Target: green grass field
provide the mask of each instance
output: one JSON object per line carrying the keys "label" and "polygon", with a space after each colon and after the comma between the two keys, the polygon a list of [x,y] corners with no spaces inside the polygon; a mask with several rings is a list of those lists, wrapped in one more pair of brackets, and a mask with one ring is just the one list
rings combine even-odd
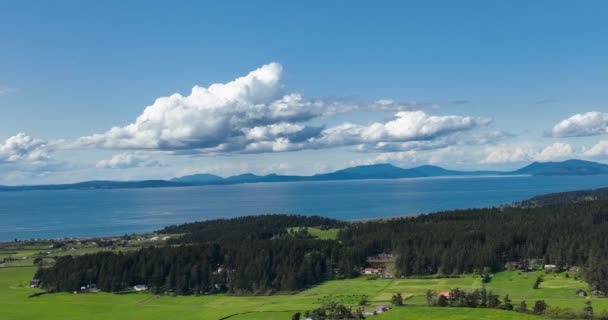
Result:
{"label": "green grass field", "polygon": [[[29,288],[28,283],[35,271],[35,267],[11,267],[0,269],[0,319],[39,319],[164,319],[168,318],[214,320],[226,317],[239,320],[270,319],[289,319],[293,313],[315,308],[327,301],[337,301],[348,304],[356,304],[364,294],[368,297],[371,305],[388,303],[393,293],[402,292],[407,306],[394,309],[373,319],[528,319],[540,317],[499,310],[425,307],[425,290],[442,291],[457,287],[464,289],[480,288],[482,284],[479,277],[472,276],[450,279],[418,279],[368,280],[364,277],[354,279],[330,281],[293,295],[258,296],[240,296],[216,295],[177,297],[162,296],[158,297],[148,293],[120,295],[107,293],[81,294],[60,293],[31,298],[27,296],[40,290]],[[531,289],[537,273],[519,274],[515,272],[497,273],[487,288],[502,295],[509,293],[515,303],[525,298],[530,306],[537,299],[544,299],[552,307],[570,307],[578,311],[582,308],[586,299],[592,299],[595,311],[608,310],[608,299],[579,297],[574,294],[578,287],[586,287],[584,283],[561,275],[547,275],[540,289]]]}
{"label": "green grass field", "polygon": [[[323,230],[318,228],[310,227],[307,228],[309,234],[316,238],[320,239],[321,240],[333,240],[337,239],[337,235],[340,229],[336,228],[327,229]],[[292,227],[294,228],[289,228],[289,230],[293,231],[297,231],[303,228],[299,227]]]}
{"label": "green grass field", "polygon": [[[42,291],[28,287],[36,270],[32,261],[41,252],[50,252],[45,259],[67,254],[84,254],[108,249],[84,247],[74,251],[51,250],[47,247],[4,248],[0,253],[0,258],[9,257],[17,259],[8,263],[8,267],[0,268],[0,319],[130,319],[166,319],[170,318],[212,320],[228,317],[235,320],[274,319],[290,319],[293,313],[313,309],[326,302],[333,301],[356,306],[365,295],[372,309],[373,305],[388,304],[394,293],[402,293],[407,306],[396,308],[372,319],[517,319],[530,319],[539,317],[500,310],[426,307],[426,290],[445,291],[455,288],[470,290],[484,286],[503,297],[509,293],[514,305],[525,299],[530,307],[535,300],[543,299],[552,307],[569,308],[579,312],[587,299],[592,300],[595,312],[608,311],[608,299],[593,297],[581,297],[574,294],[578,288],[588,289],[586,283],[563,274],[546,274],[539,289],[531,288],[539,273],[502,272],[495,275],[489,284],[482,284],[480,276],[469,275],[458,278],[402,279],[384,279],[370,280],[366,277],[344,280],[333,280],[295,294],[267,296],[243,296],[213,295],[178,297],[158,296],[148,293],[142,293],[121,295],[105,293],[83,294],[57,293],[31,298],[27,296]],[[322,239],[335,238],[338,229],[322,230],[309,228],[310,233]],[[137,247],[126,247],[115,250],[133,250]]]}

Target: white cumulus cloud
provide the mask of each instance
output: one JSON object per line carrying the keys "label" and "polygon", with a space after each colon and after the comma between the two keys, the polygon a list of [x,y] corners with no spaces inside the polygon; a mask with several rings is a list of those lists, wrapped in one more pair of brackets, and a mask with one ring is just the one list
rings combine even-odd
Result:
{"label": "white cumulus cloud", "polygon": [[485,158],[480,162],[485,163],[499,163],[518,162],[528,160],[530,157],[530,151],[527,147],[519,146],[495,145],[497,146],[489,146],[485,148]]}
{"label": "white cumulus cloud", "polygon": [[563,143],[559,142],[556,142],[544,148],[541,151],[534,155],[534,160],[539,161],[544,161],[565,160],[573,155],[573,150],[570,144]]}
{"label": "white cumulus cloud", "polygon": [[559,142],[554,143],[544,147],[540,147],[529,144],[509,145],[504,144],[489,146],[484,149],[485,156],[481,161],[481,163],[504,163],[528,161],[540,161],[542,162],[564,160],[573,156],[574,155],[572,146],[568,144]]}
{"label": "white cumulus cloud", "polygon": [[608,140],[603,140],[598,142],[589,149],[585,150],[582,154],[586,157],[596,158],[599,157],[608,157]]}
{"label": "white cumulus cloud", "polygon": [[[132,123],[123,127],[115,127],[102,134],[86,136],[62,145],[73,148],[91,147],[112,149],[169,151],[182,154],[253,153],[294,151],[308,149],[316,149],[430,140],[455,133],[474,129],[489,124],[489,119],[453,115],[443,116],[430,115],[423,111],[411,109],[427,107],[427,104],[401,103],[386,99],[368,103],[343,103],[339,101],[310,100],[297,93],[284,93],[282,65],[275,63],[270,63],[230,82],[214,84],[206,88],[195,86],[187,97],[177,94],[159,98],[151,105]],[[310,125],[310,121],[339,113],[365,111],[396,112],[394,119],[386,122],[376,122],[369,125],[344,124],[331,127]]]}
{"label": "white cumulus cloud", "polygon": [[464,116],[437,116],[429,115],[422,111],[397,112],[394,119],[384,123],[376,122],[366,126],[351,124],[345,124],[327,129],[322,131],[319,138],[313,138],[309,141],[315,148],[359,145],[359,150],[366,150],[375,149],[382,150],[394,148],[398,150],[424,148],[446,146],[435,139],[459,132],[467,131],[484,126],[490,123],[489,119]]}
{"label": "white cumulus cloud", "polygon": [[42,140],[34,138],[23,133],[19,133],[10,137],[0,144],[0,162],[7,162],[28,161],[32,162],[50,159],[45,149],[46,145],[46,142]]}
{"label": "white cumulus cloud", "polygon": [[551,133],[555,137],[576,137],[598,135],[608,133],[608,113],[594,112],[588,112],[583,114],[576,114],[560,122],[553,127]]}
{"label": "white cumulus cloud", "polygon": [[109,159],[100,160],[96,165],[98,168],[121,169],[131,168],[138,167],[158,167],[163,165],[155,160],[151,160],[149,156],[145,155],[138,155],[126,153],[121,153],[113,156]]}

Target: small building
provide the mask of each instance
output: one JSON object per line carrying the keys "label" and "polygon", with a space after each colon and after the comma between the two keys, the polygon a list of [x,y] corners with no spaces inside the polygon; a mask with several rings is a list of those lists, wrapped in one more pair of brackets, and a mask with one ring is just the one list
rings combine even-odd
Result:
{"label": "small building", "polygon": [[40,286],[41,282],[39,279],[34,279],[30,281],[30,287],[32,288],[36,288]]}
{"label": "small building", "polygon": [[380,305],[376,307],[376,311],[377,313],[381,313],[389,310],[391,308],[385,305]]}
{"label": "small building", "polygon": [[544,267],[545,270],[552,270],[557,268],[558,267],[554,264],[545,264]]}
{"label": "small building", "polygon": [[582,289],[578,289],[576,292],[576,294],[582,297],[586,297],[587,295],[586,291],[585,291]]}
{"label": "small building", "polygon": [[371,316],[376,315],[376,311],[374,310],[365,310],[362,312],[363,316]]}
{"label": "small building", "polygon": [[522,268],[522,264],[518,261],[510,261],[506,263],[505,262],[505,267],[503,267],[507,270],[518,270]]}
{"label": "small building", "polygon": [[139,292],[143,291],[147,291],[148,290],[148,286],[147,285],[139,284],[141,285],[136,285],[132,288],[136,291]]}
{"label": "small building", "polygon": [[89,284],[85,286],[82,286],[80,289],[80,291],[83,293],[95,293],[99,292],[99,290],[96,285],[97,284]]}
{"label": "small building", "polygon": [[581,268],[577,266],[570,266],[568,269],[569,272],[576,273],[581,271]]}
{"label": "small building", "polygon": [[383,269],[381,268],[364,268],[362,273],[366,275],[378,275],[382,273],[383,271]]}
{"label": "small building", "polygon": [[445,291],[447,292],[439,292],[437,295],[437,297],[442,297],[442,296],[447,298],[451,297],[451,292]]}

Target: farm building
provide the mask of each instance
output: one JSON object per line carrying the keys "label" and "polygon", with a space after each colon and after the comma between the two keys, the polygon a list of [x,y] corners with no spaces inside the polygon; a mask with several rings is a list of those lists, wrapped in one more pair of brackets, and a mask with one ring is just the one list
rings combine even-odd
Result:
{"label": "farm building", "polygon": [[378,275],[382,273],[383,271],[383,269],[381,268],[366,268],[364,269],[363,269],[362,273],[366,275]]}
{"label": "farm building", "polygon": [[30,281],[30,287],[32,288],[36,288],[40,286],[41,282],[39,279],[34,279]]}
{"label": "farm building", "polygon": [[146,285],[137,285],[133,287],[134,290],[140,292],[140,291],[144,291],[148,290],[148,286]]}

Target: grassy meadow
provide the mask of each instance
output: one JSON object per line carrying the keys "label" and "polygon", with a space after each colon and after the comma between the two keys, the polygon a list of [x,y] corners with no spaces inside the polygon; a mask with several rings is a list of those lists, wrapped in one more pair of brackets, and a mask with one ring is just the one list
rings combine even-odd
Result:
{"label": "grassy meadow", "polygon": [[[541,272],[523,273],[515,271],[500,272],[494,275],[490,283],[483,284],[479,276],[470,275],[457,278],[395,279],[371,279],[366,277],[344,280],[333,280],[294,294],[266,296],[234,296],[222,294],[195,296],[157,296],[150,293],[118,294],[105,293],[83,294],[63,293],[47,294],[30,299],[30,295],[42,290],[29,288],[29,281],[33,278],[36,268],[33,264],[34,257],[41,256],[50,261],[53,257],[68,254],[85,254],[107,249],[86,246],[73,250],[50,249],[46,246],[28,246],[16,248],[3,248],[0,252],[0,259],[8,257],[12,258],[0,271],[0,319],[30,319],[34,318],[49,319],[166,319],[170,318],[212,320],[222,319],[249,320],[290,319],[294,313],[316,308],[324,303],[332,301],[355,306],[364,297],[368,299],[370,309],[379,304],[389,304],[393,293],[401,293],[407,306],[395,308],[383,314],[371,318],[380,319],[541,319],[536,316],[491,309],[443,308],[426,306],[426,292],[430,289],[436,292],[457,288],[468,290],[485,287],[503,297],[508,293],[515,306],[525,299],[530,307],[535,300],[544,299],[550,307],[570,308],[577,312],[582,309],[586,300],[592,300],[595,312],[608,311],[608,299],[593,297],[580,297],[575,294],[577,289],[588,289],[586,283],[565,274],[545,274]],[[319,238],[328,239],[335,238],[338,229],[321,230],[309,227],[308,232]],[[538,275],[544,276],[539,289],[532,289]],[[114,250],[135,250],[135,245]]]}
{"label": "grassy meadow", "polygon": [[[322,229],[311,227],[307,227],[309,228],[306,228],[308,232],[312,237],[322,240],[333,240],[337,239],[337,235],[340,229],[336,228]],[[295,232],[300,231],[298,230],[304,229],[301,227],[292,227],[294,228],[289,228],[288,231]]]}
{"label": "grassy meadow", "polygon": [[[345,280],[333,280],[293,295],[251,296],[209,295],[180,297],[158,296],[149,293],[123,294],[98,293],[92,294],[72,294],[68,293],[48,294],[33,298],[27,297],[41,290],[29,288],[28,284],[36,270],[34,266],[0,268],[0,318],[16,320],[38,318],[51,319],[164,319],[168,318],[214,320],[225,318],[245,320],[264,319],[289,319],[293,313],[315,308],[328,300],[354,305],[360,301],[363,295],[367,296],[371,306],[389,303],[392,294],[398,292],[404,295],[406,306],[396,308],[382,315],[374,316],[375,319],[530,319],[539,317],[500,310],[426,307],[425,302],[426,290],[445,291],[457,287],[464,289],[480,288],[482,284],[479,277],[471,276],[449,279],[385,279],[369,280],[364,277]],[[575,292],[579,287],[587,288],[583,282],[557,274],[544,275],[545,280],[538,289],[531,289],[538,273],[501,272],[485,287],[503,296],[508,293],[515,304],[524,298],[531,306],[536,299],[543,299],[552,307],[570,307],[578,311],[582,308],[586,299],[591,299],[596,311],[608,310],[608,299],[591,297],[587,298],[577,296]]]}

